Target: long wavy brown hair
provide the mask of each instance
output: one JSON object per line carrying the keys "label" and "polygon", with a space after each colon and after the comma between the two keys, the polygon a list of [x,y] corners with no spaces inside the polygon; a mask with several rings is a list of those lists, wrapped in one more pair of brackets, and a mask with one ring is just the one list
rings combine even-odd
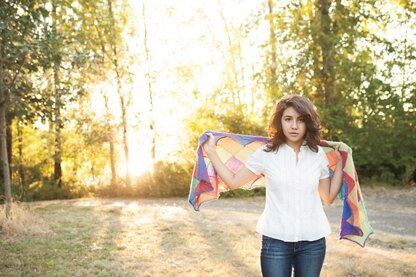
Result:
{"label": "long wavy brown hair", "polygon": [[304,142],[313,152],[318,152],[318,145],[320,141],[321,131],[322,127],[321,126],[320,118],[313,103],[307,98],[303,96],[295,94],[283,96],[275,105],[274,111],[269,122],[269,136],[270,138],[266,146],[265,152],[277,151],[280,145],[286,142],[286,138],[283,132],[281,121],[284,111],[289,107],[293,107],[303,118],[306,124],[306,132],[304,138]]}

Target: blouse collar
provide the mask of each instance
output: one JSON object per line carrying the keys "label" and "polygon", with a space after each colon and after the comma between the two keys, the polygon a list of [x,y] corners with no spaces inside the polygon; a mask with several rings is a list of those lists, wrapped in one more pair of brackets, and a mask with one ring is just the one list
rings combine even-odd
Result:
{"label": "blouse collar", "polygon": [[[301,146],[299,151],[301,152],[305,151],[309,148],[305,141],[304,141],[302,145]],[[287,149],[292,151],[295,152],[295,149],[290,146],[286,143],[282,143],[284,144],[280,145]]]}

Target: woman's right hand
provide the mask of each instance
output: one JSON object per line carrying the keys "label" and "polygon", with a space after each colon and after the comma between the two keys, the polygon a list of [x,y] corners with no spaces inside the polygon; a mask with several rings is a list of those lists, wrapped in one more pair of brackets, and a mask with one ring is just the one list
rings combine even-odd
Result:
{"label": "woman's right hand", "polygon": [[214,138],[213,134],[209,133],[207,133],[208,137],[208,140],[204,142],[202,146],[204,150],[207,154],[212,153],[210,152],[215,151],[216,146],[215,142],[215,138]]}
{"label": "woman's right hand", "polygon": [[202,146],[207,155],[216,171],[218,175],[223,181],[223,187],[229,190],[238,188],[242,186],[255,178],[257,175],[245,167],[241,168],[237,173],[232,172],[224,163],[220,158],[216,150],[216,144],[215,139],[213,134],[207,132],[208,140],[204,142]]}

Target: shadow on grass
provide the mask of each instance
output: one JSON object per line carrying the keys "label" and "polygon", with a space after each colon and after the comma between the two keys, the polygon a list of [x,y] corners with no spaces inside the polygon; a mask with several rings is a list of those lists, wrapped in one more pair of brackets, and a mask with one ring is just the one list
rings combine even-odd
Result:
{"label": "shadow on grass", "polygon": [[[204,240],[205,245],[207,245],[209,250],[208,258],[213,260],[213,264],[217,264],[220,265],[225,263],[228,267],[234,276],[258,276],[260,271],[254,268],[254,264],[248,264],[244,262],[244,258],[236,252],[235,248],[229,243],[237,238],[234,237],[238,234],[227,232],[226,225],[220,226],[205,225],[202,221],[206,219],[204,214],[200,212],[196,213],[193,211],[188,211],[188,216],[192,222],[192,226]],[[199,269],[203,272],[204,267],[204,263],[203,259],[199,265]],[[244,240],[244,237],[240,237],[236,240]],[[259,256],[259,253],[251,253],[254,255]]]}
{"label": "shadow on grass", "polygon": [[116,261],[112,256],[113,249],[117,247],[114,238],[123,227],[119,217],[98,210],[94,207],[77,206],[70,204],[76,202],[44,204],[36,209],[39,216],[48,223],[51,233],[37,236],[22,236],[15,240],[1,240],[0,247],[0,276],[62,276],[85,275],[108,275],[111,269],[108,265],[122,267],[122,263]]}

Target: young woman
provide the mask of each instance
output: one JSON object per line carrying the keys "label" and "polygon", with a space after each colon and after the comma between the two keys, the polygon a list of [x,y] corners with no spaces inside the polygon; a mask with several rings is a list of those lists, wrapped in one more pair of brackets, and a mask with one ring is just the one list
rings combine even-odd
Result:
{"label": "young woman", "polygon": [[328,205],[332,203],[340,190],[342,178],[342,168],[341,155],[336,148],[338,161],[334,174],[330,178],[328,163],[325,153],[319,146],[321,125],[319,117],[314,106],[306,97],[298,95],[286,95],[277,102],[269,126],[269,142],[263,147],[255,151],[248,159],[245,166],[234,175],[220,159],[217,153],[213,136],[209,133],[209,140],[204,143],[203,147],[217,172],[229,189],[237,189],[259,175],[264,175],[266,179],[266,200],[264,210],[257,224],[257,230],[262,236],[262,247],[260,257],[262,276],[291,276],[293,267],[295,276],[319,276],[325,256],[326,248],[326,241],[325,237],[331,233],[330,225],[324,212],[321,200]]}

